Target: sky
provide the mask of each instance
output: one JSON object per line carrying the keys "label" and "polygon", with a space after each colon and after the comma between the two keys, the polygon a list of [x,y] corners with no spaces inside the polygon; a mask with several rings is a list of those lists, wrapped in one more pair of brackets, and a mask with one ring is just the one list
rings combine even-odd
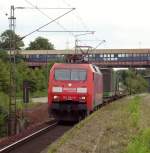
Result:
{"label": "sky", "polygon": [[[0,34],[4,31],[9,28],[9,23],[8,18],[10,14],[10,6],[13,5],[16,7],[26,7],[26,9],[15,9],[16,25],[15,32],[21,36],[24,36],[54,19],[70,10],[68,9],[42,9],[45,8],[76,8],[76,9],[58,20],[41,29],[43,31],[64,31],[68,30],[73,31],[95,31],[95,34],[88,34],[85,32],[80,33],[54,32],[37,32],[27,37],[23,40],[26,46],[37,37],[40,36],[47,38],[51,43],[53,43],[56,49],[70,49],[74,48],[75,39],[79,39],[79,45],[88,45],[94,47],[96,47],[101,41],[105,40],[107,41],[103,43],[97,48],[109,48],[107,49],[116,48],[150,48],[150,21],[149,17],[150,13],[150,0],[52,0],[6,0],[4,1],[0,0]],[[37,9],[34,7],[40,8],[40,11]]]}

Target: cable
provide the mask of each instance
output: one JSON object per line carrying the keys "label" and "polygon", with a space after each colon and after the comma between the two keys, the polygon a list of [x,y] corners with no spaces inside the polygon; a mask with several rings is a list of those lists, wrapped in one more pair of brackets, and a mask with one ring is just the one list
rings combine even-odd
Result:
{"label": "cable", "polygon": [[[74,14],[76,18],[78,18],[83,27],[84,28],[88,30],[89,32],[89,29],[87,25],[85,23],[83,19],[79,14],[77,10],[72,14]],[[97,41],[100,41],[100,44],[99,42],[97,46],[96,47],[96,48],[101,44],[101,40],[95,35],[95,32],[94,35],[93,35]],[[68,7],[72,7],[73,6],[69,4],[66,0],[62,0]]]}
{"label": "cable", "polygon": [[[89,32],[89,30],[88,26],[87,26],[82,18],[79,14],[77,10],[74,12],[74,14],[80,21],[84,28],[88,30]],[[95,47],[93,48],[95,48],[99,47],[102,43],[100,42],[107,42],[103,40],[100,40],[95,34],[95,32],[93,36],[95,37],[96,41],[98,41],[99,42],[97,46]],[[73,6],[69,4],[66,0],[62,0],[68,7],[72,7]],[[76,13],[76,14],[75,15],[75,13]]]}
{"label": "cable", "polygon": [[[52,22],[56,21],[54,22],[58,24],[56,25],[58,25],[65,31],[70,34],[74,37],[76,37],[76,35],[72,32],[68,30],[62,25],[57,21],[52,19],[53,18],[51,18],[39,8],[33,4],[29,1],[28,0],[24,0],[27,4],[28,2],[28,4],[36,9],[43,15],[49,19],[53,21]],[[86,27],[86,25],[81,17],[77,11],[76,10],[76,15],[75,13],[73,14],[77,17],[75,18],[78,18],[84,29],[87,29],[87,31],[89,31],[88,28],[89,29],[87,25]],[[73,7],[67,2],[65,1],[67,0],[63,0],[63,2],[69,7]],[[41,30],[39,29],[43,28],[43,26],[39,28],[30,33],[29,35],[35,32]],[[95,39],[97,39],[98,42],[100,39],[94,35]],[[101,43],[101,42],[95,47],[97,48]],[[27,34],[25,37],[28,36]],[[50,21],[49,25],[51,23]],[[61,8],[64,9],[66,8]],[[45,26],[48,24],[44,25]]]}
{"label": "cable", "polygon": [[[74,14],[76,17],[77,18],[78,18],[85,29],[87,29],[88,32],[89,30],[88,26],[87,26],[82,18],[79,14],[77,10],[74,12]],[[63,2],[69,7],[73,7],[67,2],[65,1],[67,0],[63,0]],[[76,14],[75,15],[75,13],[76,13]]]}
{"label": "cable", "polygon": [[99,43],[98,44],[94,49],[97,49],[101,44],[106,42],[106,40],[103,40]]}
{"label": "cable", "polygon": [[[53,19],[49,17],[49,16],[36,6],[27,0],[23,0],[31,6],[38,10],[41,14],[48,18],[48,19],[53,20]],[[68,31],[66,28],[57,21],[54,22],[58,24],[56,25],[59,25],[64,31]],[[68,32],[73,36],[74,38],[74,34],[72,32]]]}
{"label": "cable", "polygon": [[[63,33],[63,32],[76,32],[76,33],[81,33],[81,32],[91,32],[91,31],[77,31],[77,30],[75,30],[73,31],[73,30],[68,30],[68,31],[50,31],[50,30],[38,30],[39,32],[54,32],[54,33],[61,32]],[[75,36],[77,36],[76,34]],[[93,31],[92,31],[93,32]]]}
{"label": "cable", "polygon": [[54,22],[67,14],[74,10],[76,8],[71,9],[71,10],[67,12],[62,15],[61,15],[47,23],[33,31],[26,35],[21,38],[21,40],[30,35],[38,31],[44,27],[52,23],[53,22]]}

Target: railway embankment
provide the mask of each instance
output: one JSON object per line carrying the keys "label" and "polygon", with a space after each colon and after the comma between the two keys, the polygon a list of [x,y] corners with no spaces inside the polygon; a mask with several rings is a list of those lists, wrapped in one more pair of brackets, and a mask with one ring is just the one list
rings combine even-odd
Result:
{"label": "railway embankment", "polygon": [[[20,106],[21,109],[19,109],[18,114],[20,117],[21,118],[17,118],[18,120],[18,124],[17,129],[18,127],[18,133],[15,135],[8,137],[0,137],[0,149],[7,145],[12,143],[24,137],[41,128],[42,125],[43,127],[43,123],[44,123],[50,120],[48,115],[47,108],[47,103],[29,103],[26,107]],[[23,115],[22,118],[21,117],[21,115]],[[1,126],[0,129],[1,131]]]}
{"label": "railway embankment", "polygon": [[73,153],[119,153],[145,153],[149,151],[150,131],[150,94],[143,94],[138,96],[132,96],[126,97],[115,102],[109,104],[103,107],[99,110],[78,124],[72,129],[66,133],[58,140],[51,145],[45,150],[42,153]]}

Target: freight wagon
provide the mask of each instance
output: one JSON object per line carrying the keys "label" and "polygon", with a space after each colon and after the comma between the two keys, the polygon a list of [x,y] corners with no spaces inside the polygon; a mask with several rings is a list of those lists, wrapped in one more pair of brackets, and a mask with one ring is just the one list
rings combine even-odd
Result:
{"label": "freight wagon", "polygon": [[118,95],[119,85],[118,76],[116,74],[113,70],[114,69],[108,68],[104,68],[100,69],[103,75],[103,97],[106,98],[114,97],[117,93]]}

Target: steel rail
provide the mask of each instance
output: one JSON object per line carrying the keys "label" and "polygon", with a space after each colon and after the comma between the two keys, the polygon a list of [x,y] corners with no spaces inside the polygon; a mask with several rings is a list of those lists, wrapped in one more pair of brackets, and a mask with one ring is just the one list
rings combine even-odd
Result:
{"label": "steel rail", "polygon": [[41,134],[46,131],[50,128],[54,127],[59,123],[55,122],[54,123],[43,128],[25,137],[9,145],[4,147],[1,149],[0,148],[0,153],[4,153],[13,150],[11,149],[15,149],[17,146],[22,144],[31,140],[31,138],[33,138]]}

